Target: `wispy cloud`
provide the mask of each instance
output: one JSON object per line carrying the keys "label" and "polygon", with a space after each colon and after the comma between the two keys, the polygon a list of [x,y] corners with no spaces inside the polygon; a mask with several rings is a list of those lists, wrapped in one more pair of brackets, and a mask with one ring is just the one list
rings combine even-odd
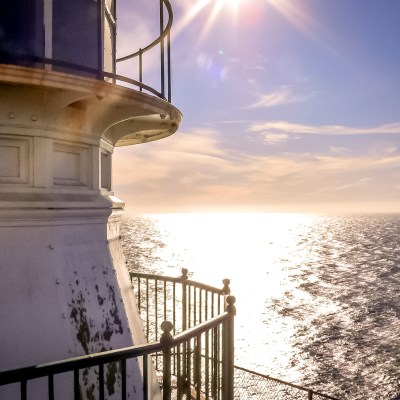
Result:
{"label": "wispy cloud", "polygon": [[127,201],[128,209],[138,212],[153,212],[195,210],[236,209],[285,210],[312,211],[315,204],[345,204],[357,203],[359,207],[367,203],[375,204],[392,201],[394,205],[398,204],[400,189],[398,185],[400,157],[393,154],[354,156],[343,154],[324,155],[318,154],[285,154],[277,156],[253,155],[238,150],[222,148],[218,132],[212,130],[181,133],[159,142],[125,148],[117,149],[114,159],[114,178],[116,195]]}
{"label": "wispy cloud", "polygon": [[389,124],[385,124],[377,127],[359,128],[340,125],[310,125],[298,124],[285,121],[268,121],[264,122],[257,122],[250,125],[248,131],[253,132],[289,134],[303,134],[326,135],[357,135],[380,134],[400,134],[400,122]]}
{"label": "wispy cloud", "polygon": [[288,140],[289,136],[288,134],[282,133],[272,133],[270,134],[266,134],[265,136],[265,140],[267,143],[274,144],[285,142]]}
{"label": "wispy cloud", "polygon": [[359,187],[366,185],[371,182],[371,178],[367,177],[361,179],[360,180],[349,183],[347,183],[341,186],[332,188],[332,191],[343,191]]}
{"label": "wispy cloud", "polygon": [[295,93],[294,89],[289,86],[281,86],[279,89],[273,92],[262,95],[259,96],[259,100],[248,108],[266,108],[273,107],[286,104],[290,104],[303,102],[308,100],[316,95],[315,92],[304,94],[299,93]]}
{"label": "wispy cloud", "polygon": [[350,150],[349,148],[342,146],[330,146],[329,149],[331,153],[339,155],[344,155],[349,154]]}

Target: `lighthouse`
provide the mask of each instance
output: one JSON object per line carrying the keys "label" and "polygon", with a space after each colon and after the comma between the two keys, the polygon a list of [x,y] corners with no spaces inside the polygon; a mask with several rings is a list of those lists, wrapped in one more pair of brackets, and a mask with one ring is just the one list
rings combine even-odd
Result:
{"label": "lighthouse", "polygon": [[[112,190],[112,160],[115,147],[151,142],[171,135],[178,129],[181,119],[180,111],[171,104],[169,75],[169,31],[172,21],[172,11],[168,0],[160,0],[160,30],[147,48],[133,50],[117,59],[116,32],[116,0],[39,0],[35,1],[5,0],[0,15],[0,337],[0,371],[12,369],[140,344],[145,341],[121,247],[120,227],[124,204]],[[158,46],[160,50],[160,88],[149,87],[144,83],[142,63],[146,50]],[[105,374],[108,399],[118,395],[118,372],[110,365]],[[118,76],[117,62],[137,57],[137,77]],[[140,364],[130,371],[130,398],[141,398],[135,387],[136,377],[142,373]],[[81,380],[81,399],[91,399],[93,383],[90,377]],[[13,399],[12,388],[1,388],[0,398]],[[56,398],[73,398],[59,388]],[[153,399],[158,397],[157,387],[152,385]],[[39,381],[36,398],[41,398]]]}

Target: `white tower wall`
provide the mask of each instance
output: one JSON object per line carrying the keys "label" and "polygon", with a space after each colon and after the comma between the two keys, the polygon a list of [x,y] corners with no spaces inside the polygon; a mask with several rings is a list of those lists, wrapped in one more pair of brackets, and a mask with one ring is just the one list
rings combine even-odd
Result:
{"label": "white tower wall", "polygon": [[[178,128],[181,116],[169,103],[135,91],[92,79],[49,71],[9,66],[0,66],[0,199],[0,338],[0,370],[6,370],[143,343],[145,339],[134,300],[120,242],[119,229],[124,205],[111,191],[111,159],[114,146],[120,144],[131,144],[149,141],[170,135]],[[129,376],[131,398],[141,399],[141,367],[132,365]],[[117,371],[110,369],[106,374],[106,397],[111,399],[120,390]],[[82,398],[90,398],[96,390],[89,379],[87,383],[81,380]],[[0,398],[12,399],[15,392],[9,388],[0,388]],[[158,397],[157,385],[153,385],[154,398]],[[36,398],[41,399],[40,388],[36,388]],[[68,392],[64,390],[64,398],[70,398]]]}

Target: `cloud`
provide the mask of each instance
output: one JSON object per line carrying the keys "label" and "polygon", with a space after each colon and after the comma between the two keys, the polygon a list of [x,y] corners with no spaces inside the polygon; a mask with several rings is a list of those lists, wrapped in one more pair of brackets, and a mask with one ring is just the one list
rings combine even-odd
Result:
{"label": "cloud", "polygon": [[270,134],[266,134],[265,137],[265,141],[270,144],[275,144],[285,142],[288,140],[289,136],[288,134],[272,133]]}
{"label": "cloud", "polygon": [[267,108],[287,104],[299,103],[308,100],[316,95],[316,93],[302,94],[298,94],[294,93],[293,88],[287,86],[283,86],[274,92],[261,95],[258,101],[250,106],[249,108]]}
{"label": "cloud", "polygon": [[392,123],[370,128],[358,128],[339,125],[310,125],[298,124],[285,121],[268,121],[264,122],[257,122],[250,125],[248,129],[249,132],[276,133],[274,134],[302,134],[325,135],[357,135],[380,134],[400,134],[400,122]]}
{"label": "cloud", "polygon": [[339,155],[345,155],[349,153],[350,151],[350,149],[346,147],[342,146],[330,146],[329,149],[331,153]]}
{"label": "cloud", "polygon": [[340,191],[363,186],[367,184],[371,181],[371,178],[367,177],[363,178],[358,181],[357,181],[350,183],[345,184],[342,186],[331,189],[334,191]]}
{"label": "cloud", "polygon": [[345,154],[326,155],[305,153],[297,154],[285,154],[278,156],[247,154],[238,149],[223,149],[219,139],[219,133],[211,129],[177,134],[163,141],[117,149],[113,159],[114,183],[116,195],[126,201],[128,209],[133,212],[165,212],[225,210],[279,210],[316,211],[323,207],[332,212],[335,204],[340,204],[350,210],[353,203],[355,211],[368,202],[368,207],[375,207],[379,204],[391,204],[399,210],[398,201],[400,194],[400,188],[398,184],[400,157],[393,154],[362,156],[349,156]]}

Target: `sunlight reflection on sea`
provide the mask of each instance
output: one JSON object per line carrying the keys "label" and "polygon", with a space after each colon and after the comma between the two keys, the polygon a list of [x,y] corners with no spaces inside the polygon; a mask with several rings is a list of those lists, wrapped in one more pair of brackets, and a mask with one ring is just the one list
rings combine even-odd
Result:
{"label": "sunlight reflection on sea", "polygon": [[222,287],[222,278],[230,278],[232,293],[237,297],[236,340],[236,363],[279,378],[311,387],[329,394],[349,399],[386,398],[394,397],[398,392],[400,344],[397,339],[400,326],[400,305],[398,301],[400,278],[400,217],[396,215],[327,216],[298,214],[255,214],[179,214],[151,215],[129,219],[125,225],[124,246],[129,268],[175,276],[179,276],[182,267],[189,268],[193,279]]}

